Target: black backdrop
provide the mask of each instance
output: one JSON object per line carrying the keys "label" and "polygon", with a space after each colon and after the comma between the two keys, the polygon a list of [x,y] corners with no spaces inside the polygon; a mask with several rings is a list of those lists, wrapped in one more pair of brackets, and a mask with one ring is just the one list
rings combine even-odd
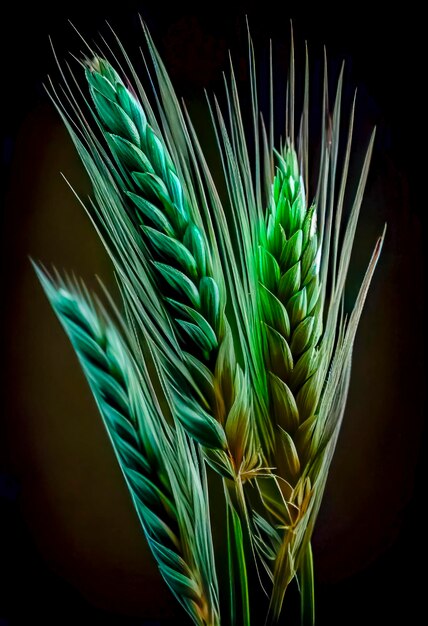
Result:
{"label": "black backdrop", "polygon": [[[107,468],[101,478],[88,461],[92,448],[76,458],[82,441],[71,442],[73,425],[59,427],[53,416],[70,404],[80,406],[70,395],[85,388],[69,351],[61,368],[62,334],[49,330],[55,324],[28,270],[28,253],[89,276],[96,271],[105,276],[109,270],[86,233],[82,250],[79,235],[85,228],[72,213],[70,194],[56,182],[52,192],[43,191],[61,168],[85,190],[82,174],[42,88],[47,73],[58,76],[46,36],[51,35],[60,56],[70,50],[78,55],[82,46],[66,20],[70,19],[90,40],[110,20],[126,45],[136,48],[140,32],[137,14],[142,13],[167,62],[179,94],[197,102],[203,87],[218,88],[221,69],[226,66],[228,47],[243,60],[246,12],[257,44],[262,48],[270,35],[275,41],[288,41],[290,17],[293,21],[297,47],[308,39],[316,67],[322,57],[322,44],[326,44],[334,75],[343,57],[347,63],[346,79],[359,89],[359,129],[363,144],[367,137],[367,125],[378,125],[378,134],[351,278],[352,296],[377,233],[388,220],[388,233],[385,249],[363,319],[355,350],[354,375],[346,418],[314,540],[317,571],[317,608],[319,625],[415,623],[423,605],[425,544],[425,526],[420,509],[425,496],[424,457],[426,446],[422,424],[423,393],[422,240],[424,218],[423,179],[417,166],[423,164],[423,102],[418,92],[424,80],[419,61],[423,45],[421,19],[408,4],[396,12],[374,13],[361,3],[311,7],[266,1],[253,8],[247,3],[158,3],[123,1],[115,6],[97,1],[32,5],[10,4],[3,22],[2,90],[4,131],[3,156],[6,197],[3,234],[4,284],[5,414],[1,429],[0,554],[3,579],[0,588],[0,625],[31,624],[136,624],[181,623],[181,618],[164,606],[169,600],[156,577],[142,578],[129,534],[138,537],[125,494],[111,496],[115,504],[128,510],[126,519],[112,518],[108,492],[101,500],[89,493],[85,485],[93,479],[99,490],[122,489],[107,451],[99,462]],[[75,526],[69,519],[71,507],[86,510],[84,521],[80,512]],[[50,216],[39,218],[36,209],[44,203],[52,207]],[[88,537],[98,533],[101,538],[93,555]],[[155,597],[160,612],[145,609]],[[135,571],[131,578],[123,573],[130,561]],[[70,466],[61,468],[61,457],[66,455]],[[140,583],[148,587],[138,601]],[[74,220],[64,226],[61,213]],[[36,421],[48,413],[53,421]],[[87,398],[83,408],[94,409]],[[128,560],[120,561],[121,552],[128,554]],[[111,555],[111,543],[118,551]]]}

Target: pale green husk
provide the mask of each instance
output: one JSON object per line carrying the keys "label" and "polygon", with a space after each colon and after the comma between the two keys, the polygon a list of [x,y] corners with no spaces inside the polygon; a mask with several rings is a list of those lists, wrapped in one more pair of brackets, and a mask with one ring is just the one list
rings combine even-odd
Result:
{"label": "pale green husk", "polygon": [[[314,624],[313,563],[310,541],[344,412],[349,381],[353,341],[366,296],[384,238],[378,240],[352,312],[344,316],[344,289],[373,143],[371,136],[346,223],[343,219],[355,108],[351,107],[348,136],[340,139],[342,74],[338,81],[333,111],[328,108],[327,71],[324,86],[320,162],[316,192],[308,202],[309,165],[309,74],[306,62],[303,110],[296,133],[293,46],[287,88],[286,141],[275,150],[273,120],[273,72],[271,63],[271,109],[268,129],[260,120],[254,52],[249,39],[251,125],[245,129],[233,68],[226,84],[226,115],[216,100],[208,100],[228,196],[221,199],[186,110],[179,102],[149,34],[144,30],[156,81],[156,113],[122,46],[116,41],[133,87],[115,58],[112,64],[96,54],[83,64],[89,91],[82,96],[65,81],[61,98],[52,85],[50,94],[72,138],[93,185],[94,198],[86,208],[112,260],[123,299],[123,316],[113,308],[117,323],[85,288],[35,267],[43,287],[75,349],[96,400],[147,539],[165,581],[196,624],[251,624],[251,609],[247,578],[248,568],[254,568],[269,599],[267,623],[278,622],[287,586],[295,577],[300,588],[302,624]],[[227,528],[229,604],[220,605],[210,518],[206,464],[223,483]],[[82,113],[89,110],[94,120],[89,124]],[[339,144],[344,155],[339,163]]]}

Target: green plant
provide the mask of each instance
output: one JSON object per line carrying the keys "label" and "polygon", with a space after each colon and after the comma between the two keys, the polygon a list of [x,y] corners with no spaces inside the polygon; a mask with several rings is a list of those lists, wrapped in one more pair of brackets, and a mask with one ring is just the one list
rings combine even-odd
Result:
{"label": "green plant", "polygon": [[[63,279],[36,265],[38,277],[76,352],[96,400],[148,542],[165,581],[196,624],[250,624],[251,610],[248,589],[248,568],[256,570],[268,598],[267,623],[278,622],[287,586],[296,578],[300,589],[302,624],[315,623],[311,537],[344,412],[349,381],[353,341],[371,278],[381,251],[383,236],[378,240],[351,314],[344,315],[344,289],[374,138],[370,140],[346,224],[342,225],[351,147],[354,110],[352,106],[343,159],[338,162],[343,71],[339,77],[333,111],[329,112],[327,78],[324,84],[320,163],[314,202],[307,203],[309,168],[309,75],[306,67],[303,109],[297,134],[295,130],[294,56],[292,51],[287,96],[285,143],[274,149],[272,67],[270,123],[268,129],[260,119],[253,47],[250,40],[250,74],[252,151],[248,144],[233,68],[226,86],[226,117],[216,99],[209,104],[228,193],[221,199],[185,107],[180,105],[148,30],[144,30],[157,81],[156,113],[122,46],[118,44],[133,81],[128,83],[123,70],[95,54],[82,64],[91,98],[80,102],[74,88],[65,83],[62,99],[52,86],[51,94],[92,182],[94,198],[86,208],[112,260],[123,301],[123,315],[109,302],[113,315],[79,283]],[[229,604],[220,606],[209,506],[207,468],[224,486],[228,558]],[[83,106],[93,114],[93,125],[84,118]]]}

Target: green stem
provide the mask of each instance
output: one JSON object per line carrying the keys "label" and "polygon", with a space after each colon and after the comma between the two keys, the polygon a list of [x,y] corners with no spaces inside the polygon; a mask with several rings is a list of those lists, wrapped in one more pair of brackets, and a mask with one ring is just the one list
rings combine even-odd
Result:
{"label": "green stem", "polygon": [[301,599],[301,626],[314,626],[315,622],[315,605],[314,582],[314,576],[313,557],[311,543],[309,542],[305,550],[303,555],[299,573],[298,575],[299,579]]}
{"label": "green stem", "polygon": [[248,586],[248,582],[244,544],[242,528],[241,522],[239,516],[234,509],[231,509],[234,529],[236,553],[238,568],[242,607],[242,626],[250,626],[250,612]]}
{"label": "green stem", "polygon": [[230,521],[231,513],[230,514],[231,508],[227,504],[227,512],[226,516],[227,520],[227,542],[228,560],[229,582],[230,622],[231,626],[236,626],[236,612],[235,589],[235,574],[234,570],[233,547],[233,536],[231,528],[231,519]]}
{"label": "green stem", "polygon": [[[244,537],[241,521],[234,502],[238,500],[237,505],[240,506],[239,490],[236,483],[232,489],[225,482],[224,485],[227,508],[227,530],[228,552],[228,561],[230,581],[230,618],[232,626],[242,626],[250,626],[250,608],[248,586],[248,581]],[[237,622],[237,608],[235,595],[238,585],[241,602],[241,620]]]}

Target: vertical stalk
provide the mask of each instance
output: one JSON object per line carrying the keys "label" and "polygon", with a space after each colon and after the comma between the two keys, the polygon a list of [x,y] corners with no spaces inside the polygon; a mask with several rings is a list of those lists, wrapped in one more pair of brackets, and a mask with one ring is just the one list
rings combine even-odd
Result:
{"label": "vertical stalk", "polygon": [[227,531],[227,543],[228,561],[229,583],[229,593],[230,625],[235,626],[236,624],[236,611],[235,588],[235,577],[233,553],[233,537],[231,527],[231,522],[230,517],[231,517],[229,504],[227,503],[226,509]]}
{"label": "vertical stalk", "polygon": [[[230,613],[232,626],[250,626],[250,607],[248,587],[248,581],[244,540],[244,535],[240,518],[232,501],[230,492],[225,483],[225,496],[227,507],[227,530],[228,552],[228,560],[230,580]],[[239,586],[239,590],[241,607],[240,614],[241,620],[237,623],[237,606],[235,594]]]}
{"label": "vertical stalk", "polygon": [[309,541],[303,555],[302,560],[298,575],[300,588],[301,606],[301,626],[314,626],[315,622],[315,605],[314,582],[314,576],[313,557],[311,544]]}
{"label": "vertical stalk", "polygon": [[241,522],[239,516],[234,509],[231,509],[235,539],[236,554],[239,576],[239,582],[241,595],[242,611],[242,626],[250,626],[250,612],[248,586],[248,582],[246,564],[246,560],[243,535]]}

